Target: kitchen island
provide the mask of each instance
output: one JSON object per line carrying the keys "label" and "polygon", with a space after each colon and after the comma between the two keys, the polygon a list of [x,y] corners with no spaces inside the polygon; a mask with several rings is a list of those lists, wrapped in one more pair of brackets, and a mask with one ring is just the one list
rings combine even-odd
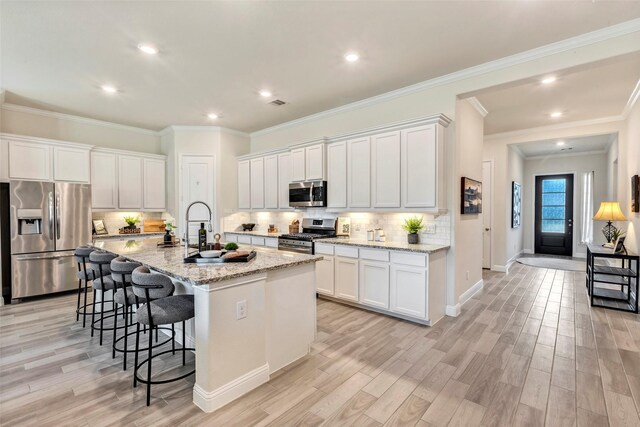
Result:
{"label": "kitchen island", "polygon": [[315,262],[321,260],[323,256],[295,254],[264,248],[255,248],[258,256],[247,263],[233,263],[206,265],[183,264],[184,247],[157,248],[158,239],[147,239],[142,241],[101,241],[94,243],[96,247],[141,263],[151,269],[171,277],[176,285],[176,293],[193,293],[195,302],[195,318],[185,332],[189,345],[196,347],[196,380],[193,393],[194,403],[206,412],[214,411],[269,380],[271,374],[304,356],[308,353],[316,331]]}

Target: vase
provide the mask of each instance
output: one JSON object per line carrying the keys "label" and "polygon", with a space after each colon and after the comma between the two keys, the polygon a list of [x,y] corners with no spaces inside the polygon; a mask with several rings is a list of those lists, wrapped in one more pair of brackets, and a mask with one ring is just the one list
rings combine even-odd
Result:
{"label": "vase", "polygon": [[417,233],[407,234],[408,242],[410,244],[417,244],[419,241],[419,236]]}

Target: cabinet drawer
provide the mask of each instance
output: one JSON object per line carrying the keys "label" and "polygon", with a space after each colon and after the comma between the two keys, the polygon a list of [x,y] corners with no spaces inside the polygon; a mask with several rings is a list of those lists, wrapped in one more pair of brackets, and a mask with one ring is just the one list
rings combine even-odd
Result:
{"label": "cabinet drawer", "polygon": [[346,246],[335,246],[335,255],[338,256],[353,258],[358,258],[358,248],[354,247]]}
{"label": "cabinet drawer", "polygon": [[265,246],[265,238],[263,237],[251,237],[251,244],[257,246]]}
{"label": "cabinet drawer", "polygon": [[391,262],[395,264],[400,264],[421,267],[427,267],[427,256],[424,254],[418,254],[403,252],[391,252]]}
{"label": "cabinet drawer", "polygon": [[277,248],[278,246],[278,239],[276,238],[265,238],[265,246],[273,248]]}
{"label": "cabinet drawer", "polygon": [[389,251],[384,250],[366,249],[360,249],[359,254],[361,259],[388,262],[389,260]]}
{"label": "cabinet drawer", "polygon": [[238,243],[249,244],[253,243],[252,242],[252,237],[248,235],[238,235]]}
{"label": "cabinet drawer", "polygon": [[225,240],[228,242],[232,242],[237,243],[238,241],[238,236],[234,234],[226,233],[225,236]]}
{"label": "cabinet drawer", "polygon": [[315,243],[315,253],[317,254],[330,255],[334,255],[334,247],[333,245],[317,243],[316,245]]}

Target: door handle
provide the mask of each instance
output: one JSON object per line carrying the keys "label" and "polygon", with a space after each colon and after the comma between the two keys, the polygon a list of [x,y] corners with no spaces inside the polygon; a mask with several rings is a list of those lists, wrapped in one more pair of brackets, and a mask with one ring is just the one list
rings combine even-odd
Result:
{"label": "door handle", "polygon": [[56,239],[59,240],[60,238],[60,213],[61,215],[60,208],[60,197],[58,193],[56,193]]}
{"label": "door handle", "polygon": [[48,196],[48,215],[49,237],[52,241],[54,238],[54,216],[53,197],[53,193],[49,191]]}
{"label": "door handle", "polygon": [[489,228],[485,228],[485,231],[489,231],[492,229]]}

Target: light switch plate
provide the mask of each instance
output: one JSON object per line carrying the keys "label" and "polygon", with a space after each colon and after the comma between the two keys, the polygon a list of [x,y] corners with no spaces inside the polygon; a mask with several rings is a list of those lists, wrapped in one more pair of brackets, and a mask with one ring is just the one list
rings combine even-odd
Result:
{"label": "light switch plate", "polygon": [[436,232],[436,225],[434,224],[427,224],[425,230],[426,233],[429,234],[435,234]]}

